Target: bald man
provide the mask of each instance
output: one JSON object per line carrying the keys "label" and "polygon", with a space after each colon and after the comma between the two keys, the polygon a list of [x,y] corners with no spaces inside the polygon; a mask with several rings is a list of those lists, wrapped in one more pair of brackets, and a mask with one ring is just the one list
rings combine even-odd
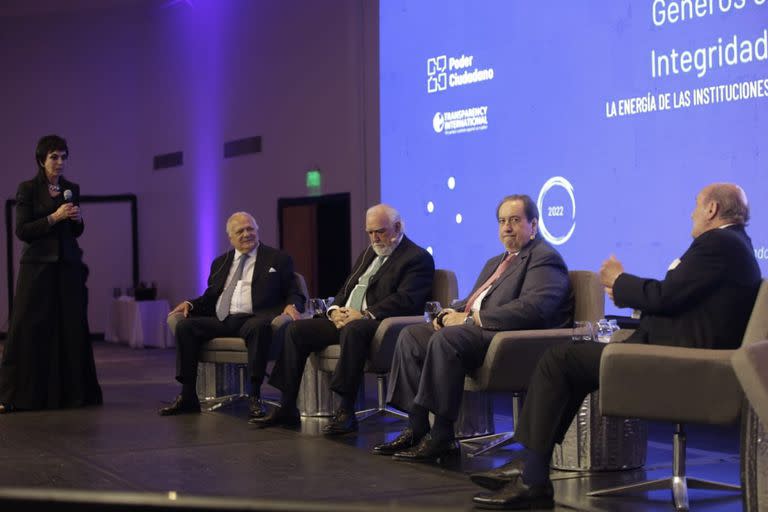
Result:
{"label": "bald man", "polygon": [[257,222],[248,212],[236,212],[227,219],[226,230],[232,249],[216,258],[211,265],[207,288],[202,296],[181,303],[168,315],[183,314],[183,318],[176,326],[177,350],[177,380],[182,383],[182,392],[170,406],[160,409],[158,414],[166,416],[200,412],[200,406],[196,392],[197,365],[201,346],[213,337],[241,337],[245,339],[248,353],[248,369],[252,385],[249,403],[249,416],[258,417],[266,413],[259,391],[265,374],[272,334],[271,321],[282,312],[298,320],[306,299],[296,283],[292,259],[288,254],[259,242]]}
{"label": "bald man", "polygon": [[[748,202],[744,191],[736,185],[720,183],[707,186],[698,194],[693,212],[692,244],[682,256],[673,262],[663,280],[641,278],[625,272],[622,264],[612,255],[600,268],[600,279],[617,307],[629,307],[643,311],[639,327],[626,342],[713,349],[735,349],[742,338],[761,282],[761,274],[745,226],[749,218]],[[549,476],[549,463],[555,443],[560,443],[585,397],[598,388],[600,360],[605,344],[587,343],[555,346],[540,359],[530,383],[526,400],[516,428],[515,440],[525,448],[523,457],[497,469],[471,475],[473,482],[497,492],[477,494],[474,499],[476,507],[493,509],[554,508],[553,489]]]}
{"label": "bald man", "polygon": [[398,212],[389,205],[380,204],[370,208],[366,214],[366,231],[371,242],[355,263],[352,272],[336,296],[326,318],[303,320],[291,323],[286,330],[284,346],[271,375],[269,383],[282,391],[282,406],[264,418],[254,418],[249,422],[260,427],[279,426],[297,426],[300,422],[296,401],[306,361],[310,354],[333,344],[340,344],[339,361],[331,379],[331,388],[341,399],[341,405],[323,431],[325,435],[340,435],[356,431],[358,427],[354,409],[354,403],[362,378],[371,342],[380,322],[389,317],[423,314],[425,301],[431,291],[434,274],[434,263],[431,254],[408,239],[403,233],[403,223]]}

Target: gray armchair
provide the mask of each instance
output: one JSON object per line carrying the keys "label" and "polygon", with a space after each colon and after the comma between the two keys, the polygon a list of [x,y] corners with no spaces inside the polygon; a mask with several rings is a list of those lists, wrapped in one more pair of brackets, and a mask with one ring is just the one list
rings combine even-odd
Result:
{"label": "gray armchair", "polygon": [[[547,349],[555,345],[572,342],[573,329],[554,329],[507,331],[497,333],[492,340],[483,364],[476,372],[465,379],[464,391],[511,392],[513,398],[512,409],[514,425],[517,425],[521,399],[526,391],[530,379],[539,359]],[[570,271],[569,276],[574,295],[574,320],[594,322],[604,316],[604,291],[597,274],[589,271]],[[471,438],[462,441],[468,444],[481,444],[480,448],[468,454],[472,456],[482,455],[512,443],[513,431]]]}
{"label": "gray armchair", "polygon": [[[763,340],[742,347],[733,354],[732,363],[737,377],[748,400],[745,406],[742,421],[741,450],[742,484],[744,488],[744,512],[768,512],[768,340]],[[763,315],[764,320],[768,323],[768,315]]]}
{"label": "gray armchair", "polygon": [[[201,405],[208,410],[214,410],[240,399],[246,399],[248,395],[246,385],[247,350],[245,340],[238,337],[221,337],[212,339],[201,348],[198,373],[202,372],[204,376],[215,379],[224,372],[220,371],[224,365],[236,365],[238,376],[238,386],[235,392],[221,396],[201,396]],[[271,324],[273,335],[269,359],[274,360],[282,348],[285,330],[292,319],[286,314],[281,314],[274,318]],[[298,273],[294,273],[297,284],[305,297],[309,297],[306,282],[303,276]],[[168,316],[167,322],[170,329],[175,334],[176,326],[183,317],[180,313]],[[276,404],[266,399],[265,403]],[[213,388],[219,387],[214,383]]]}
{"label": "gray armchair", "polygon": [[[676,424],[673,436],[673,475],[670,477],[590,492],[588,496],[608,496],[633,491],[645,491],[671,488],[675,510],[688,510],[688,487],[702,489],[740,491],[740,486],[698,479],[686,476],[685,457],[686,438],[684,424],[690,422],[720,425],[732,424],[741,417],[743,397],[741,387],[731,364],[731,358],[739,351],[686,348],[635,344],[611,344],[606,349],[601,358],[599,395],[601,414],[608,416],[626,416],[672,422]],[[764,280],[761,287],[742,341],[742,348],[747,349],[755,342],[768,337],[768,280]]]}
{"label": "gray armchair", "polygon": [[[408,417],[402,412],[386,406],[386,378],[390,369],[396,343],[400,331],[406,326],[424,322],[424,315],[403,317],[391,317],[383,320],[374,335],[372,342],[369,358],[364,372],[376,374],[377,382],[377,403],[376,407],[356,412],[356,416],[361,421],[373,416],[387,414],[400,417]],[[444,306],[448,306],[458,296],[458,285],[455,273],[449,270],[436,269],[432,289],[429,300],[438,301]],[[313,354],[313,362],[320,371],[334,372],[340,356],[340,345],[331,345],[323,350]]]}

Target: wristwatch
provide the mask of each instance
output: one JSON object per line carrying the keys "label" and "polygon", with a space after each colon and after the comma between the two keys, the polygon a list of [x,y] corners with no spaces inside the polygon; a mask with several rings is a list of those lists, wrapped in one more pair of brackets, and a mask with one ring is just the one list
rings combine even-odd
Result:
{"label": "wristwatch", "polygon": [[473,326],[475,325],[475,320],[472,312],[470,312],[466,318],[464,322],[464,325]]}

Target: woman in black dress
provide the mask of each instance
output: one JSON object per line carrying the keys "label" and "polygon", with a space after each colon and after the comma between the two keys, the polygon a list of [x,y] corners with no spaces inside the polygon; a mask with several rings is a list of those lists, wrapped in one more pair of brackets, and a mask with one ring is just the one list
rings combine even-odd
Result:
{"label": "woman in black dress", "polygon": [[102,397],[96,374],[87,318],[85,270],[76,238],[83,234],[84,226],[79,207],[79,186],[61,176],[68,156],[66,140],[53,134],[41,138],[36,149],[38,176],[19,185],[16,197],[16,234],[23,244],[16,290],[7,339],[0,368],[0,413],[22,410],[73,407],[102,403]]}

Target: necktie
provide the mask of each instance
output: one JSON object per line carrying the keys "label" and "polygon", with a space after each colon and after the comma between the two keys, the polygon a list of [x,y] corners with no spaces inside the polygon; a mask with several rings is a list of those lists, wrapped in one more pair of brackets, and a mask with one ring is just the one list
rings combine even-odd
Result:
{"label": "necktie", "polygon": [[232,298],[237,284],[241,279],[246,261],[249,255],[245,254],[241,255],[238,266],[231,280],[224,290],[221,295],[221,300],[220,300],[216,310],[216,315],[219,320],[222,321],[229,316]]}
{"label": "necktie", "polygon": [[351,292],[348,302],[348,307],[352,308],[359,311],[361,310],[369,282],[379,269],[383,263],[385,256],[377,256],[364,274],[359,278],[358,282]]}
{"label": "necktie", "polygon": [[509,267],[515,255],[511,253],[504,258],[495,271],[482,285],[477,288],[467,301],[464,312],[470,312],[472,306],[480,294],[495,283],[495,282]]}

